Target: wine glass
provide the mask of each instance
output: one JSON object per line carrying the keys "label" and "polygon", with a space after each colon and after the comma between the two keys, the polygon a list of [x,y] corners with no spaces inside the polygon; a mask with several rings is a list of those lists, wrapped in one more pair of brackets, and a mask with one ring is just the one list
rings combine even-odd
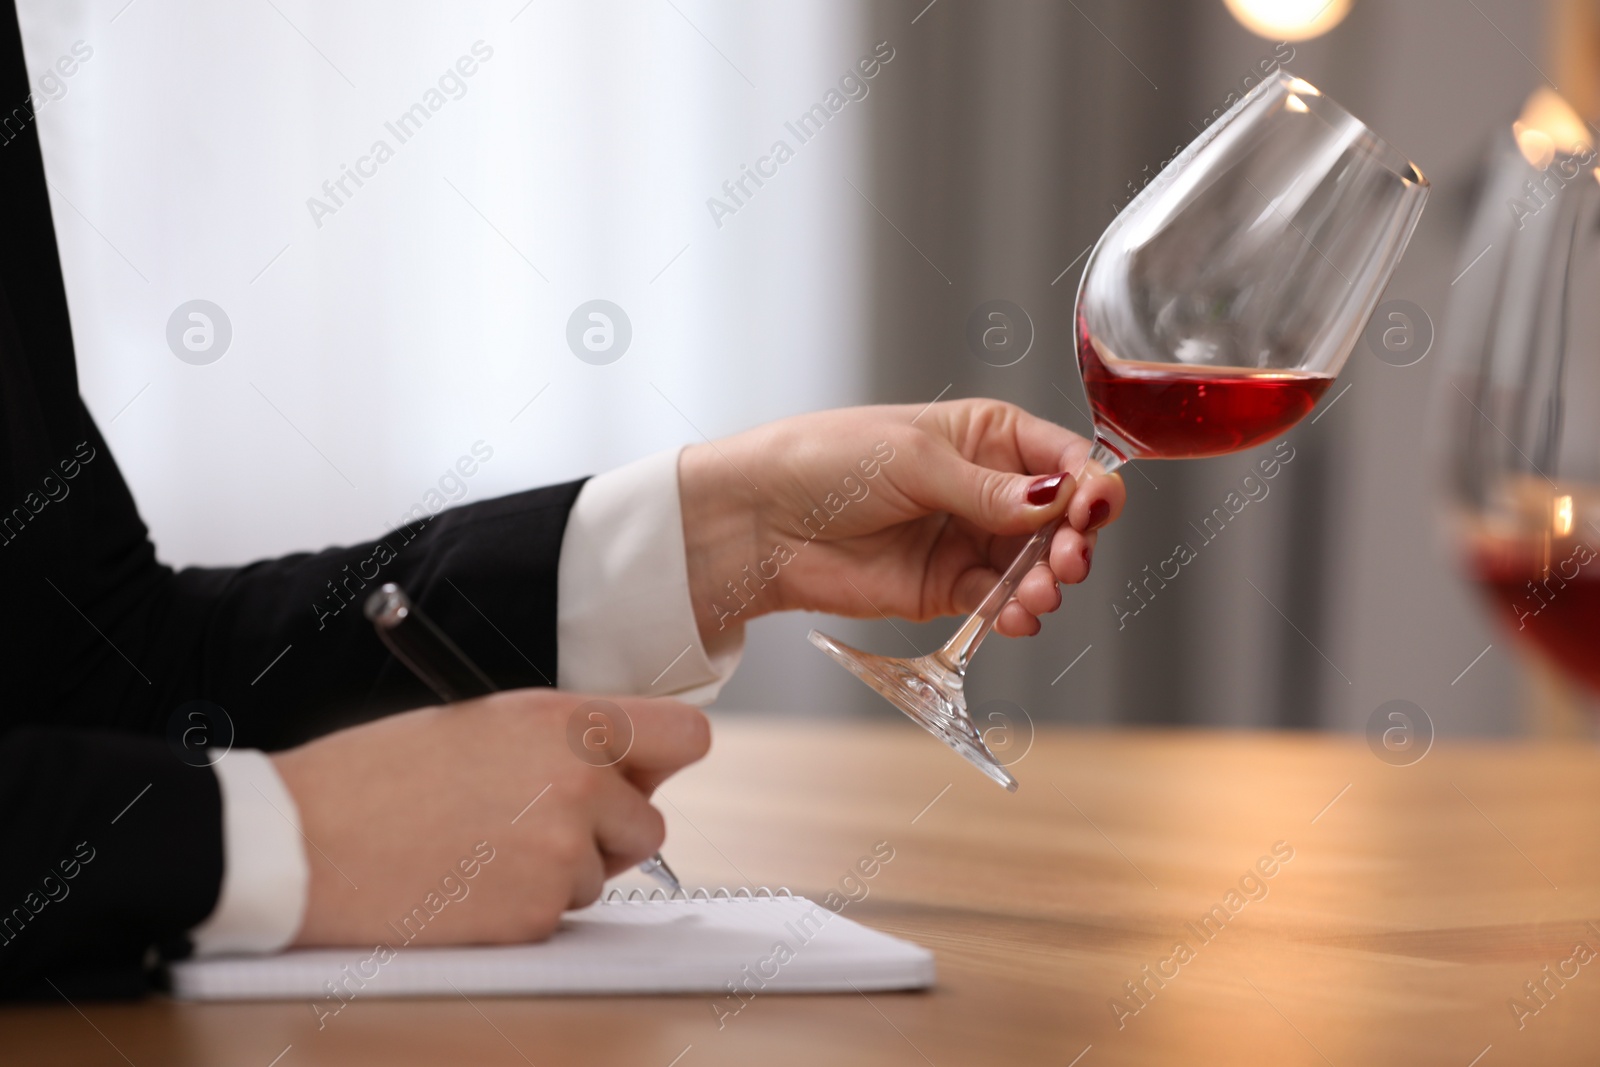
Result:
{"label": "wine glass", "polygon": [[[1282,70],[1264,80],[1176,156],[1111,222],[1085,265],[1076,303],[1075,340],[1096,436],[1079,478],[1094,470],[1110,473],[1134,458],[1199,458],[1248,449],[1289,429],[1315,406],[1358,339],[1420,216],[1430,186],[1415,165],[1309,83]],[[895,659],[858,651],[814,630],[812,642],[1009,791],[1017,782],[989,750],[965,708],[964,677],[973,655],[1027,572],[1043,558],[1059,521],[1037,531],[978,608],[943,647],[926,657]]]}
{"label": "wine glass", "polygon": [[1457,283],[1441,340],[1454,362],[1446,399],[1454,416],[1450,474],[1453,518],[1470,573],[1513,635],[1600,694],[1600,656],[1594,641],[1600,630],[1600,300],[1600,192],[1590,131],[1561,97],[1546,88],[1530,97],[1518,121],[1498,137],[1484,175],[1478,206],[1462,248],[1469,262]]}

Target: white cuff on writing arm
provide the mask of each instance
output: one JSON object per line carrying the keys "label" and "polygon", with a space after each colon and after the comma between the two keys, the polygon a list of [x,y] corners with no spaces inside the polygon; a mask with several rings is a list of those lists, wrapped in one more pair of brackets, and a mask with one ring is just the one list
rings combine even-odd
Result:
{"label": "white cuff on writing arm", "polygon": [[196,956],[238,953],[264,953],[278,951],[290,943],[301,926],[307,901],[309,870],[297,806],[268,756],[257,750],[233,750],[212,765],[222,795],[224,870],[219,900],[209,918],[189,932]]}
{"label": "white cuff on writing arm", "polygon": [[690,597],[678,481],[678,450],[671,449],[590,479],[580,492],[567,521],[558,570],[558,686],[565,690],[590,693],[665,696],[703,705],[711,702],[736,668],[743,649],[742,626],[714,656],[702,644]]}

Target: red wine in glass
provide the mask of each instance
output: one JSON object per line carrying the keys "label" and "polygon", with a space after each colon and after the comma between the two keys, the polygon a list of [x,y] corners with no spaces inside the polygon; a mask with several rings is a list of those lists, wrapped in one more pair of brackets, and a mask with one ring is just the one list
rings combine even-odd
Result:
{"label": "red wine in glass", "polygon": [[1332,382],[1334,375],[1293,369],[1277,370],[1224,366],[1126,361],[1100,355],[1099,343],[1080,327],[1079,355],[1084,384],[1097,424],[1115,431],[1132,450],[1126,458],[1197,458],[1222,455],[1253,447],[1279,435],[1309,413]]}
{"label": "red wine in glass", "polygon": [[1534,648],[1596,693],[1600,695],[1600,547],[1597,538],[1576,536],[1573,494],[1557,492],[1547,513],[1554,517],[1554,528],[1538,535],[1513,538],[1479,536],[1469,550],[1468,569],[1491,605],[1515,638]]}

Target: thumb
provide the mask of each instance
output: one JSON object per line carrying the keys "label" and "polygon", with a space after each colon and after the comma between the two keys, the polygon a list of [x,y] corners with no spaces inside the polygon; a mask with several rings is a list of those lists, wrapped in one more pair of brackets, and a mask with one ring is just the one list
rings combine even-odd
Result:
{"label": "thumb", "polygon": [[1028,534],[1063,514],[1075,491],[1075,479],[1068,473],[1041,475],[1020,474],[992,469],[968,461],[952,449],[936,448],[902,468],[908,481],[900,486],[915,502],[931,511],[943,511],[969,521],[991,533],[1002,535]]}

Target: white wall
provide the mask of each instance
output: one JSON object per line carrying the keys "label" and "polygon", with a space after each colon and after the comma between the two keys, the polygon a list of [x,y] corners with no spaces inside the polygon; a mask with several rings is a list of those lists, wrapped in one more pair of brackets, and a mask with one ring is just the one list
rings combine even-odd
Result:
{"label": "white wall", "polygon": [[[859,399],[863,328],[856,235],[865,207],[838,178],[860,168],[863,124],[848,111],[719,229],[704,204],[869,47],[846,4],[746,5],[730,2],[475,3],[144,0],[22,0],[28,65],[37,75],[80,40],[93,51],[39,115],[85,396],[124,469],[165,561],[227,563],[376,535],[431,488],[443,470],[481,438],[495,456],[466,486],[471,500],[595,472],[656,450],[776,417]],[[566,319],[578,304],[600,296],[623,306],[634,326],[630,350],[608,367],[580,362],[565,344]],[[216,302],[232,321],[232,346],[218,362],[197,367],[176,359],[164,337],[169,314],[195,297]],[[384,129],[480,40],[494,53],[406,144]],[[381,137],[396,153],[319,228],[305,202]]]}

